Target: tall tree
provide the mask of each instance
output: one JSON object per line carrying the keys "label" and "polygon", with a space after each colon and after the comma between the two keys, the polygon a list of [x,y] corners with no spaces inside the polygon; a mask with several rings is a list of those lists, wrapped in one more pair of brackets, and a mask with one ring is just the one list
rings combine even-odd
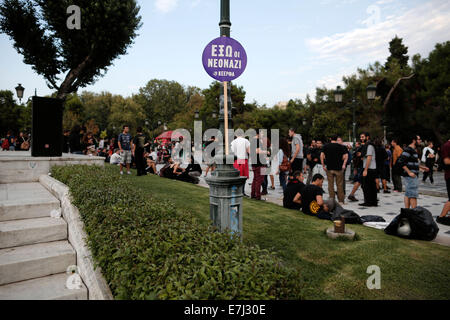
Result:
{"label": "tall tree", "polygon": [[[0,6],[0,31],[8,35],[14,41],[14,47],[24,58],[25,63],[31,65],[34,70],[46,79],[48,87],[57,91],[57,98],[65,98],[69,93],[76,92],[78,88],[93,84],[99,77],[103,76],[116,58],[125,53],[137,35],[137,31],[141,25],[141,18],[138,14],[140,9],[135,0],[116,0],[102,1],[80,0],[76,1],[76,5],[80,8],[81,29],[69,29],[67,9],[75,3],[71,0],[3,0]],[[65,77],[59,85],[61,75]]]}
{"label": "tall tree", "polygon": [[406,54],[408,53],[408,49],[403,43],[403,39],[396,36],[394,37],[389,44],[389,47],[390,55],[387,60],[386,67],[387,68],[389,68],[390,63],[396,60],[399,64],[402,70],[408,67],[409,56]]}

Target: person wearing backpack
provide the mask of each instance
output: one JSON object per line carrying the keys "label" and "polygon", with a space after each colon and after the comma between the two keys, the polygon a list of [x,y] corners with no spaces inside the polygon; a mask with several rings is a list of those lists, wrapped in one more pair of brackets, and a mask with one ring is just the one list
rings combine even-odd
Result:
{"label": "person wearing backpack", "polygon": [[133,142],[133,152],[132,152],[135,159],[137,171],[137,176],[147,175],[146,174],[146,164],[144,158],[144,153],[145,149],[149,144],[145,136],[142,132],[142,127],[138,127],[137,130],[137,134],[134,139]]}

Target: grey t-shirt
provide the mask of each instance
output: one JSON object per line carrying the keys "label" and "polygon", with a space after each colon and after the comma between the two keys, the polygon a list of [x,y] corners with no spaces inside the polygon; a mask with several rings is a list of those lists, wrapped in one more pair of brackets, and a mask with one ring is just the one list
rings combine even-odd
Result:
{"label": "grey t-shirt", "polygon": [[293,157],[296,151],[296,146],[300,144],[300,148],[299,152],[296,157],[298,159],[303,159],[303,144],[301,135],[297,134],[293,136],[292,143],[292,152],[291,156]]}
{"label": "grey t-shirt", "polygon": [[363,166],[364,170],[366,168],[367,158],[368,156],[372,156],[372,159],[368,169],[376,169],[376,156],[375,149],[373,145],[369,145],[367,149],[367,152],[364,158],[363,162]]}

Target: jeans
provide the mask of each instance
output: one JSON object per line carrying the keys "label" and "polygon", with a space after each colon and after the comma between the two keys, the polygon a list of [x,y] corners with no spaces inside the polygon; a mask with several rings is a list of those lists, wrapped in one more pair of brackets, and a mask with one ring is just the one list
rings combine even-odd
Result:
{"label": "jeans", "polygon": [[286,178],[289,173],[290,172],[283,172],[281,170],[279,175],[280,185],[282,186],[283,192],[284,192],[287,186]]}
{"label": "jeans", "polygon": [[328,170],[327,172],[328,186],[329,196],[331,199],[335,199],[334,182],[336,177],[337,192],[338,196],[338,201],[342,203],[346,202],[345,201],[344,188],[344,171],[342,170],[338,171],[334,170]]}
{"label": "jeans", "polygon": [[396,173],[392,172],[392,178],[394,186],[394,190],[399,191],[397,192],[402,192],[403,188],[402,189],[402,184],[401,175]]}
{"label": "jeans", "polygon": [[370,169],[369,169],[366,177],[362,177],[362,187],[364,194],[364,202],[365,204],[377,206],[377,194],[376,181],[375,181],[377,174],[376,170]]}
{"label": "jeans", "polygon": [[261,186],[264,180],[264,176],[262,174],[261,176],[261,171],[262,167],[253,167],[252,170],[254,174],[253,180],[251,188],[251,198],[258,199],[256,200],[261,200]]}

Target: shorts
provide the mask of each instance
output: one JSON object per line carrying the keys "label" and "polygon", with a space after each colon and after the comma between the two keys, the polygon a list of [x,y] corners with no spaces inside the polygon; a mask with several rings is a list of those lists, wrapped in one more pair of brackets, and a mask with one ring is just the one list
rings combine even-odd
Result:
{"label": "shorts", "polygon": [[362,176],[364,169],[362,168],[358,168],[357,170],[357,174],[355,175],[354,176],[353,182],[356,183],[362,183]]}
{"label": "shorts", "polygon": [[120,155],[122,159],[122,164],[131,164],[132,162],[132,152],[129,150],[125,150],[121,152]]}
{"label": "shorts", "polygon": [[239,170],[241,178],[242,177],[250,178],[249,177],[249,168],[248,161],[246,158],[245,160],[241,159],[242,160],[235,160],[234,167],[235,169]]}
{"label": "shorts", "polygon": [[410,177],[403,177],[406,188],[405,196],[408,198],[413,198],[417,199],[419,196],[418,189],[419,181],[418,183],[419,179],[418,177],[414,178]]}

